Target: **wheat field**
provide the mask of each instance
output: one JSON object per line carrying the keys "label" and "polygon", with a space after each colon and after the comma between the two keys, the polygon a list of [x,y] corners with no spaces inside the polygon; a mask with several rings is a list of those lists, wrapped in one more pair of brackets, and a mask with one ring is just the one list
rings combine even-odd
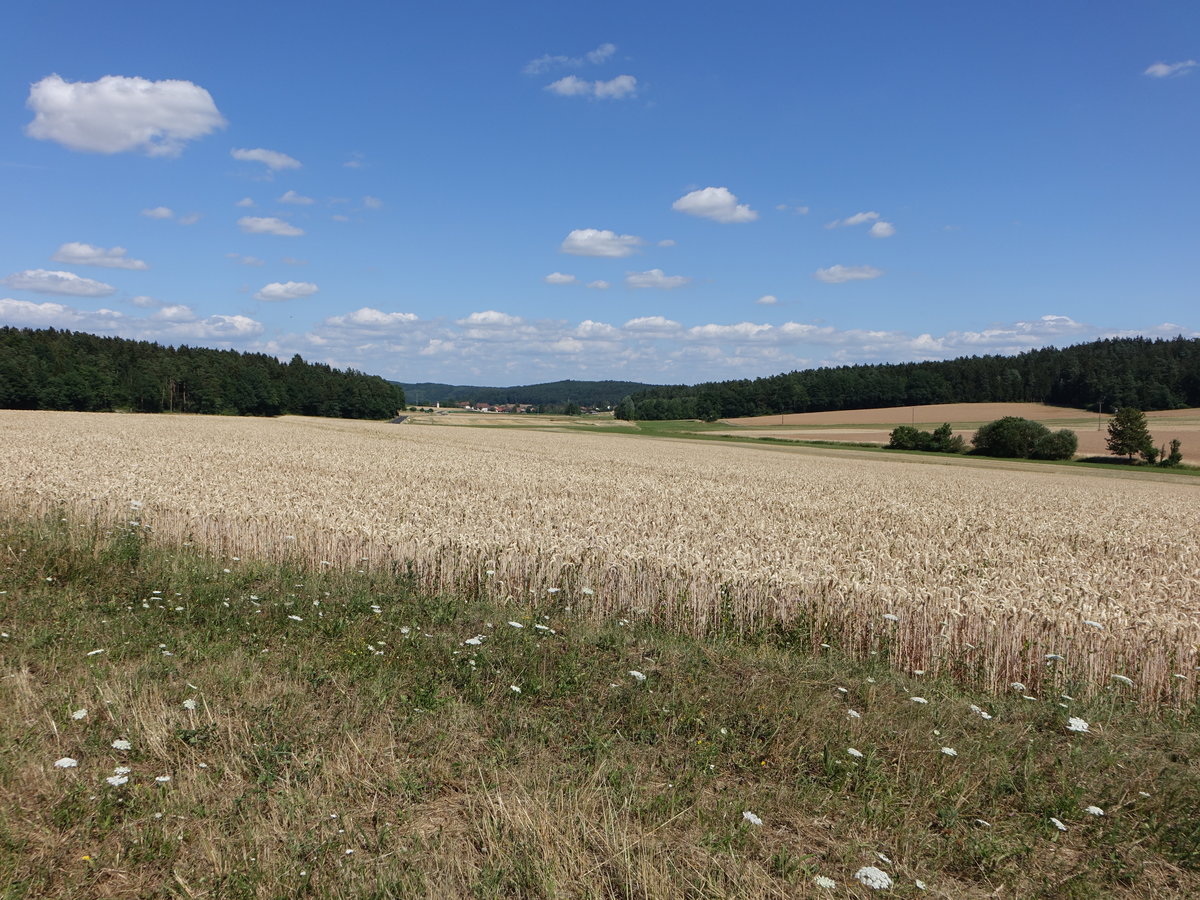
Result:
{"label": "wheat field", "polygon": [[938,465],[842,453],[649,439],[621,435],[430,427],[287,417],[276,420],[0,411],[0,498],[9,511],[27,515],[61,505],[80,514],[134,520],[162,541],[190,542],[230,556],[303,558],[315,566],[408,568],[428,590],[458,591],[596,618],[641,616],[693,633],[747,633],[762,628],[789,628],[816,653],[828,646],[855,656],[882,654],[899,670],[951,675],[990,690],[1054,699],[1057,692],[1120,691],[1149,702],[1177,704],[1194,699],[1200,620],[1200,506],[1195,480],[1130,478],[1050,467]]}

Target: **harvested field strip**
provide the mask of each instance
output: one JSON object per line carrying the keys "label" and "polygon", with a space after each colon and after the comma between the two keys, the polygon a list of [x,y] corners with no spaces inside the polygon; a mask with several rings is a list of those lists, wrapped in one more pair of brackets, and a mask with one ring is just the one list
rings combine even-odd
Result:
{"label": "harvested field strip", "polygon": [[630,614],[696,634],[783,627],[815,650],[827,643],[858,657],[882,652],[899,669],[945,672],[997,692],[1018,681],[1037,694],[1118,689],[1154,702],[1183,703],[1194,697],[1200,622],[1200,504],[1193,486],[1066,473],[909,465],[902,461],[835,458],[716,444],[692,445],[597,435],[416,427],[346,422],[0,412],[0,496],[15,511],[61,504],[92,515],[129,514],[166,541],[188,541],[238,556],[291,557],[336,567],[408,567],[428,590],[451,590],[601,618]]}

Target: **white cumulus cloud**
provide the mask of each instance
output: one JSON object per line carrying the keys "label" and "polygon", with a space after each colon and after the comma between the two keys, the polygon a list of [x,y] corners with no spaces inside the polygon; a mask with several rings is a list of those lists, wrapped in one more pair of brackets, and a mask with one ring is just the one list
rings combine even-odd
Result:
{"label": "white cumulus cloud", "polygon": [[570,74],[546,86],[546,90],[560,96],[585,96],[597,99],[623,99],[636,96],[637,90],[637,80],[635,76],[624,74],[607,81],[600,80],[590,81]]}
{"label": "white cumulus cloud", "polygon": [[570,232],[561,245],[561,252],[577,255],[617,258],[631,256],[643,242],[642,238],[632,235],[619,235],[610,230],[584,229],[577,229]]}
{"label": "white cumulus cloud", "polygon": [[32,85],[26,104],[36,115],[26,127],[26,134],[36,139],[53,141],[73,150],[108,154],[139,150],[150,156],[177,157],[186,142],[206,135],[227,125],[208,91],[190,82],[178,80],[150,81],[144,78],[109,75],[93,82],[68,82],[55,73]]}
{"label": "white cumulus cloud", "polygon": [[363,307],[344,315],[334,316],[325,320],[325,324],[335,327],[344,328],[376,330],[392,328],[417,322],[419,318],[416,314],[398,312],[390,313],[369,307]]}
{"label": "white cumulus cloud", "polygon": [[1143,74],[1150,77],[1161,78],[1186,75],[1200,64],[1195,60],[1187,60],[1175,63],[1156,62],[1147,68]]}
{"label": "white cumulus cloud", "polygon": [[288,223],[276,217],[242,217],[236,222],[243,232],[253,234],[269,234],[283,236],[299,236],[304,234],[303,230]]}
{"label": "white cumulus cloud", "polygon": [[297,205],[310,205],[315,202],[313,198],[301,195],[293,190],[289,190],[278,198],[279,202]]}
{"label": "white cumulus cloud", "polygon": [[844,266],[839,264],[826,268],[818,269],[814,274],[815,278],[826,283],[834,284],[857,280],[868,280],[877,278],[885,273],[881,270],[870,265],[852,266]]}
{"label": "white cumulus cloud", "polygon": [[132,270],[146,270],[150,266],[144,261],[127,257],[125,248],[119,246],[107,249],[80,242],[69,242],[61,245],[52,258],[56,262],[77,265],[85,265]]}
{"label": "white cumulus cloud", "polygon": [[742,223],[756,220],[759,214],[747,204],[739,204],[737,196],[724,187],[707,187],[686,194],[672,204],[672,209],[691,215],[710,219],[723,223]]}
{"label": "white cumulus cloud", "polygon": [[828,229],[833,229],[841,227],[851,227],[869,222],[873,222],[880,219],[880,214],[875,211],[866,211],[857,213],[841,220],[833,220],[825,226]]}
{"label": "white cumulus cloud", "polygon": [[610,282],[603,280],[594,280],[586,285],[588,288],[600,290],[608,290],[611,286]]}
{"label": "white cumulus cloud", "polygon": [[573,275],[555,271],[549,274],[544,277],[543,281],[548,284],[558,285],[569,284],[573,284],[577,282],[577,278]]}
{"label": "white cumulus cloud", "polygon": [[255,201],[251,197],[247,196],[238,201],[234,205],[238,207],[247,208],[255,206]]}
{"label": "white cumulus cloud", "polygon": [[248,317],[239,315],[216,315],[200,318],[186,305],[164,305],[149,317],[128,316],[118,311],[108,309],[84,310],[58,303],[35,303],[0,298],[0,320],[29,327],[56,327],[101,334],[118,334],[129,338],[170,342],[210,342],[227,345],[257,337],[265,331],[262,324]]}
{"label": "white cumulus cloud", "polygon": [[655,268],[642,272],[627,272],[625,281],[628,286],[634,288],[654,288],[670,290],[685,286],[690,279],[680,275],[666,276],[662,269]]}
{"label": "white cumulus cloud", "polygon": [[893,236],[896,231],[895,226],[891,223],[884,221],[876,221],[869,230],[869,235],[874,238],[887,238]]}
{"label": "white cumulus cloud", "polygon": [[631,319],[626,322],[623,327],[626,331],[663,333],[668,332],[677,332],[683,327],[679,322],[660,316],[650,316]]}
{"label": "white cumulus cloud", "polygon": [[616,45],[609,43],[603,43],[593,50],[588,52],[582,57],[572,57],[564,55],[554,55],[546,54],[527,63],[523,70],[526,75],[537,75],[556,68],[571,67],[579,68],[586,63],[599,64],[604,62],[611,58],[616,52]]}
{"label": "white cumulus cloud", "polygon": [[260,301],[273,302],[285,301],[310,296],[318,292],[319,288],[315,283],[289,281],[284,283],[276,282],[267,284],[253,296]]}
{"label": "white cumulus cloud", "polygon": [[141,211],[141,215],[154,219],[169,219],[174,217],[175,213],[171,208],[164,206],[160,206],[152,208],[146,208]]}
{"label": "white cumulus cloud", "polygon": [[96,297],[107,296],[115,293],[116,288],[108,284],[79,276],[73,273],[62,271],[50,271],[42,269],[33,269],[19,272],[3,279],[2,283],[14,289],[32,291],[37,293],[87,297]]}
{"label": "white cumulus cloud", "polygon": [[363,197],[363,205],[366,209],[377,210],[383,208],[384,204],[380,198],[368,195]]}
{"label": "white cumulus cloud", "polygon": [[457,324],[470,327],[485,326],[509,326],[521,324],[523,320],[521,318],[493,310],[474,312],[462,319],[456,320]]}
{"label": "white cumulus cloud", "polygon": [[297,169],[301,167],[300,162],[284,153],[262,148],[247,149],[241,148],[235,148],[230,151],[232,157],[240,161],[259,162],[267,166],[269,170],[273,172],[286,169]]}
{"label": "white cumulus cloud", "polygon": [[778,303],[778,297],[768,294],[758,298],[755,302],[760,305],[774,305]]}
{"label": "white cumulus cloud", "polygon": [[151,317],[154,320],[172,322],[194,322],[197,318],[193,310],[186,305],[180,304],[168,304],[160,307]]}

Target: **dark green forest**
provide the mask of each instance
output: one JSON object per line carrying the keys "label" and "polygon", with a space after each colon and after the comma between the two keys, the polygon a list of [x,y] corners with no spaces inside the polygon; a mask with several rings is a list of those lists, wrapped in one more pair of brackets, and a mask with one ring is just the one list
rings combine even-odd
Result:
{"label": "dark green forest", "polygon": [[171,412],[263,416],[288,414],[373,419],[392,417],[405,406],[404,390],[383,378],[304,361],[298,354],[286,365],[270,355],[184,346],[170,347],[155,343],[52,329],[40,330],[0,327],[0,408],[93,411]]}
{"label": "dark green forest", "polygon": [[944,361],[817,368],[755,379],[705,383],[693,386],[667,386],[631,393],[615,409],[618,419],[708,419],[801,412],[975,402],[1036,402],[1087,409],[1133,406],[1146,411],[1200,406],[1200,339],[1169,339],[1125,338],[1109,339],[1067,347],[1032,350],[1015,356],[973,356]]}
{"label": "dark green forest", "polygon": [[654,385],[625,381],[591,381],[564,380],[554,382],[512,387],[489,387],[432,383],[400,383],[410,403],[424,406],[436,403],[451,404],[464,401],[472,403],[508,404],[557,405],[572,403],[579,406],[596,407],[612,406],[633,392],[654,388]]}

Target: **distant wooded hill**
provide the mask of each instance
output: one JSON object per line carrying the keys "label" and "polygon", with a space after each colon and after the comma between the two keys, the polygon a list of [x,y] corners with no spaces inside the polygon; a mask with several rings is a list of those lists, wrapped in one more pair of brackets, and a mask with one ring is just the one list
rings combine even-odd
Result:
{"label": "distant wooded hill", "polygon": [[621,399],[634,392],[652,389],[657,386],[642,383],[623,381],[588,381],[565,380],[554,382],[512,387],[490,387],[425,383],[396,383],[403,389],[410,404],[428,406],[436,403],[451,404],[460,402],[498,404],[559,405],[570,403],[580,406],[593,407],[615,406]]}
{"label": "distant wooded hill", "polygon": [[51,329],[39,330],[0,327],[0,408],[93,411],[176,412],[268,416],[291,414],[353,418],[388,418],[406,405],[403,390],[382,378],[304,361],[298,354],[286,365],[270,355],[182,346],[170,347],[148,342]]}
{"label": "distant wooded hill", "polygon": [[1132,406],[1146,411],[1200,406],[1200,339],[1171,339],[1123,338],[1103,340],[1069,347],[1032,350],[1013,356],[973,356],[944,361],[817,368],[750,380],[714,382],[690,386],[666,386],[632,393],[617,406],[616,416],[628,419],[709,419],[800,412],[971,402],[1036,402],[1080,408]]}

